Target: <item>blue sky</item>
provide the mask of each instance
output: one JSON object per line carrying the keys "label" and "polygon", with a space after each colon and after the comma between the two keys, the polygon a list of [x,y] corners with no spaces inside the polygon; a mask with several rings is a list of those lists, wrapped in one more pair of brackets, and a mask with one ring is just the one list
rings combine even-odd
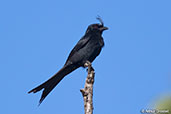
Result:
{"label": "blue sky", "polygon": [[40,107],[37,107],[41,92],[34,94],[26,94],[29,90],[45,81],[60,69],[65,62],[69,53],[76,43],[84,34],[89,24],[98,22],[95,17],[99,15],[103,18],[105,25],[110,29],[103,34],[105,45],[99,57],[92,63],[95,69],[94,100],[94,114],[138,114],[142,108],[149,108],[150,104],[160,96],[171,93],[171,44],[170,46],[171,38],[171,15],[170,17],[171,6],[170,8],[171,0],[88,0],[84,1],[78,0],[71,1],[43,0],[6,0],[0,2],[0,50],[1,54],[0,59],[1,78],[0,85],[1,89],[0,100],[1,114],[45,114],[50,113],[65,114],[69,113],[78,114],[84,113],[83,104],[83,99],[79,89],[83,88],[85,80],[87,74],[84,68],[80,68],[69,75],[50,93]]}

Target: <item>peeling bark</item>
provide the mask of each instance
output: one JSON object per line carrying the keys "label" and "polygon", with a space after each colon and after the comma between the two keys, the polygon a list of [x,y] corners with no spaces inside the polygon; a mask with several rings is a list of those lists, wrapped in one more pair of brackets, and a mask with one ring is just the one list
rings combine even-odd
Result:
{"label": "peeling bark", "polygon": [[82,94],[84,101],[84,106],[85,114],[93,114],[93,89],[94,79],[95,73],[93,68],[90,62],[88,60],[85,64],[85,67],[88,67],[88,74],[86,79],[85,86],[82,90],[81,88],[80,91]]}

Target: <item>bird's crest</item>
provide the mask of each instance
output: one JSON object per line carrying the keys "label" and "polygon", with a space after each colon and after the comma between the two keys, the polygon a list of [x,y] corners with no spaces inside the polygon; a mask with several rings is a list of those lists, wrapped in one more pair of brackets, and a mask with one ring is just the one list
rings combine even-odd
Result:
{"label": "bird's crest", "polygon": [[101,17],[99,15],[95,18],[100,21],[101,25],[104,26],[104,23]]}

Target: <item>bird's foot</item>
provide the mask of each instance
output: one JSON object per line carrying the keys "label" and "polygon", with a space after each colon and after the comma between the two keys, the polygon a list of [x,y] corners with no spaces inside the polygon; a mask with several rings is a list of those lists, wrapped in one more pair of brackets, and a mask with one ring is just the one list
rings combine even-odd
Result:
{"label": "bird's foot", "polygon": [[94,67],[93,69],[91,62],[87,61],[86,61],[84,65],[84,67],[88,67],[87,72],[92,71],[94,71]]}

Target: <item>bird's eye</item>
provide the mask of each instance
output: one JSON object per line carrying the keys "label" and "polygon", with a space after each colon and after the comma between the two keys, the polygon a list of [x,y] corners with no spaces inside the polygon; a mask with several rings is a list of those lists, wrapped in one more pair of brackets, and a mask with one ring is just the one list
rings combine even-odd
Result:
{"label": "bird's eye", "polygon": [[94,25],[93,28],[96,29],[98,28],[98,25]]}

